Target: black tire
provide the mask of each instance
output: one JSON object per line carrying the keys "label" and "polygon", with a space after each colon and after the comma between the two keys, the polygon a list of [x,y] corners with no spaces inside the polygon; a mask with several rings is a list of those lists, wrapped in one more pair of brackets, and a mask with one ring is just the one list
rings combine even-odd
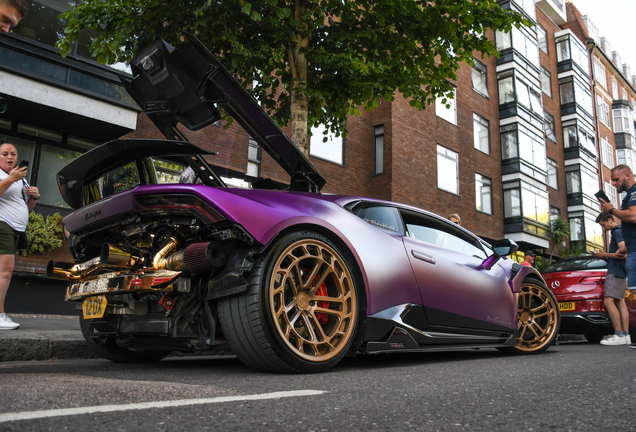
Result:
{"label": "black tire", "polygon": [[83,335],[88,345],[93,352],[99,356],[114,362],[121,363],[152,363],[160,361],[171,353],[171,351],[159,350],[134,350],[130,348],[118,346],[117,338],[102,336],[95,329],[91,327],[89,321],[80,316],[80,327]]}
{"label": "black tire", "polygon": [[217,308],[221,330],[236,356],[246,365],[261,371],[285,373],[314,373],[328,370],[342,360],[351,346],[357,329],[359,313],[359,284],[355,279],[349,262],[334,244],[321,235],[309,231],[288,233],[279,240],[264,254],[258,257],[248,277],[248,287],[244,293],[220,299]]}
{"label": "black tire", "polygon": [[528,278],[523,282],[518,302],[518,322],[519,338],[517,346],[499,349],[504,352],[518,354],[536,354],[544,352],[556,341],[560,324],[560,314],[556,298],[543,282],[533,278]]}

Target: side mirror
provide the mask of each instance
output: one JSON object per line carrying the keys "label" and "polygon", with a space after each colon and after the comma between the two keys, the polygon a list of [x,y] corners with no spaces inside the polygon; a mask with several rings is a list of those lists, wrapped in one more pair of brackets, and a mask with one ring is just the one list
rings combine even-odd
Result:
{"label": "side mirror", "polygon": [[504,239],[494,243],[493,248],[495,254],[499,257],[510,255],[518,250],[518,245],[513,241],[509,239]]}
{"label": "side mirror", "polygon": [[483,262],[482,267],[487,270],[489,270],[498,262],[501,257],[509,255],[517,251],[519,246],[513,241],[509,239],[504,239],[496,242],[493,246],[494,254],[489,257]]}

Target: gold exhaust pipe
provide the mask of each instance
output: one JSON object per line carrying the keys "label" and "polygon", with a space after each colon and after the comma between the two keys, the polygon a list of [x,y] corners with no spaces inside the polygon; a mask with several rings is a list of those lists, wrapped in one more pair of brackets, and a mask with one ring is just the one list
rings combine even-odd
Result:
{"label": "gold exhaust pipe", "polygon": [[95,271],[103,267],[100,257],[97,257],[83,263],[77,264],[62,262],[49,261],[46,274],[49,278],[65,280],[78,280]]}
{"label": "gold exhaust pipe", "polygon": [[123,248],[106,243],[102,247],[100,256],[101,262],[109,266],[111,266],[128,269],[136,265],[143,264],[144,258],[141,256],[134,255],[135,252],[131,252]]}

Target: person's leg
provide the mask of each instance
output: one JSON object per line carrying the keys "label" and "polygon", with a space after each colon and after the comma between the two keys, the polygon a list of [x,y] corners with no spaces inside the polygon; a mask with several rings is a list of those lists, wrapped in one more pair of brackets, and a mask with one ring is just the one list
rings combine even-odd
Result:
{"label": "person's leg", "polygon": [[604,304],[605,308],[608,313],[615,332],[622,331],[621,322],[621,318],[618,309],[616,308],[615,299],[611,297],[604,297]]}
{"label": "person's leg", "polygon": [[624,299],[619,299],[621,300],[616,301],[616,307],[620,316],[620,326],[622,331],[628,333],[629,331],[629,315],[627,307]]}
{"label": "person's leg", "polygon": [[15,260],[15,255],[0,254],[0,313],[4,313],[4,303],[11,279],[12,273],[14,268]]}

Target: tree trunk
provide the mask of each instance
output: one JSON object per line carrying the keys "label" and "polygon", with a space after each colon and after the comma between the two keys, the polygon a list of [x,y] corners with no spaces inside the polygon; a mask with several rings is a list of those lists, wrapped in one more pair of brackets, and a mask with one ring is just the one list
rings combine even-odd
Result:
{"label": "tree trunk", "polygon": [[[308,128],[308,101],[305,91],[305,87],[307,79],[307,59],[305,54],[300,50],[307,47],[309,43],[309,36],[306,34],[307,28],[306,24],[302,24],[297,27],[296,41],[295,45],[288,48],[288,55],[292,73],[291,94],[291,139],[305,155],[309,155]],[[307,0],[297,0],[295,3],[294,16],[296,20],[300,20],[305,14],[307,10]]]}

